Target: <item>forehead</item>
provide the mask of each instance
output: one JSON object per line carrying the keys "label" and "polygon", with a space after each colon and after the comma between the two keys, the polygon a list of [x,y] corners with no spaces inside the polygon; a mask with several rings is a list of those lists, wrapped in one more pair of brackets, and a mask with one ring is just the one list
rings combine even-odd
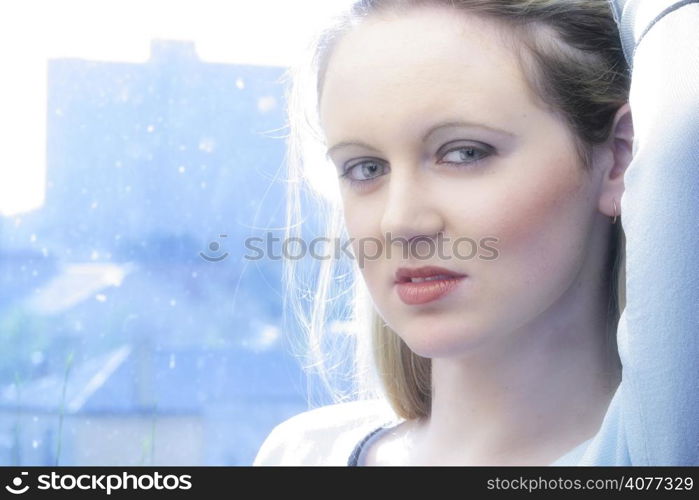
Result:
{"label": "forehead", "polygon": [[319,109],[322,128],[329,139],[349,129],[355,132],[371,118],[395,124],[397,120],[405,126],[419,128],[436,113],[452,115],[457,113],[466,118],[500,123],[507,121],[514,125],[517,118],[537,109],[536,99],[518,63],[517,57],[502,35],[502,27],[492,21],[449,8],[415,8],[393,16],[369,18],[340,39],[327,66]]}

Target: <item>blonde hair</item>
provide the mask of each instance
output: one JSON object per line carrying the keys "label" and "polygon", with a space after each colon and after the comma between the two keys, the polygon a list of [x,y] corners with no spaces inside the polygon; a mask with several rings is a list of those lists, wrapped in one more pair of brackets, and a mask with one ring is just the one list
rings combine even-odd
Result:
{"label": "blonde hair", "polygon": [[[287,143],[288,191],[286,238],[301,237],[303,214],[313,213],[325,228],[324,236],[332,242],[347,240],[337,194],[325,197],[313,187],[309,173],[315,170],[335,171],[321,152],[323,140],[319,125],[318,106],[322,92],[324,72],[335,45],[342,35],[372,15],[399,15],[410,7],[441,6],[471,13],[493,21],[506,34],[516,55],[536,96],[555,113],[560,114],[569,126],[582,167],[588,171],[592,168],[591,147],[608,139],[615,113],[628,99],[630,72],[623,54],[617,27],[608,0],[362,0],[354,3],[317,34],[309,48],[310,57],[293,66],[285,75],[291,84],[287,92],[287,113],[290,132]],[[304,273],[296,260],[285,261],[285,316],[291,303],[294,315],[305,334],[306,343],[295,345],[306,358],[306,367],[315,373],[337,402],[352,399],[384,397],[398,416],[409,419],[429,416],[432,392],[430,359],[416,355],[384,321],[374,308],[365,285],[354,266],[341,259],[330,258]],[[617,363],[616,327],[625,303],[624,234],[618,221],[613,227],[606,272],[609,279],[609,299],[607,336],[610,356]],[[330,317],[345,319],[345,335],[328,331]]]}

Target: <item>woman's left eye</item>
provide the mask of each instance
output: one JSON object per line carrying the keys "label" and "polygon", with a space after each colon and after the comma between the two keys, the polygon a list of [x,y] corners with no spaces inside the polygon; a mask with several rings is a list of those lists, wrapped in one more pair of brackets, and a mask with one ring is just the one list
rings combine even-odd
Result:
{"label": "woman's left eye", "polygon": [[441,156],[439,163],[455,164],[457,165],[467,163],[474,163],[481,160],[490,154],[490,151],[474,146],[465,145],[451,149]]}

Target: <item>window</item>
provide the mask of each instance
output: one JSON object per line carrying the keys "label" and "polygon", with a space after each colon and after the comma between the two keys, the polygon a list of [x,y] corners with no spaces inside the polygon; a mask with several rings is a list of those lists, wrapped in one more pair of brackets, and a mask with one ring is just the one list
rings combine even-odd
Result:
{"label": "window", "polygon": [[[19,27],[30,26],[31,12],[1,8],[0,16],[18,26],[2,44],[15,70],[0,90],[11,111],[2,118],[4,158],[0,180],[0,356],[0,462],[6,465],[249,465],[263,439],[276,423],[306,409],[305,378],[282,337],[281,260],[245,260],[244,239],[283,225],[284,90],[279,80],[284,70],[282,51],[299,49],[286,40],[300,25],[277,31],[291,16],[308,17],[307,2],[236,2],[217,2],[111,2],[104,13],[84,1],[43,3],[52,28],[40,24],[26,35]],[[233,40],[235,29],[248,24],[269,46],[260,63]],[[120,21],[136,23],[134,37],[149,41],[145,57],[120,57],[118,50],[138,46]],[[81,8],[80,23],[73,21],[76,10]]]}

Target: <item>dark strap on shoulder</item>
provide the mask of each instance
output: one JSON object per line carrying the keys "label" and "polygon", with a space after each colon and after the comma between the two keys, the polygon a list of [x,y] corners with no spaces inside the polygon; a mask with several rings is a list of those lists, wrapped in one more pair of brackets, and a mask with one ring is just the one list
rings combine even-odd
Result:
{"label": "dark strap on shoulder", "polygon": [[347,466],[358,466],[358,459],[361,452],[364,446],[368,440],[378,432],[385,428],[386,423],[374,429],[362,438],[357,444],[354,448],[347,462]]}

